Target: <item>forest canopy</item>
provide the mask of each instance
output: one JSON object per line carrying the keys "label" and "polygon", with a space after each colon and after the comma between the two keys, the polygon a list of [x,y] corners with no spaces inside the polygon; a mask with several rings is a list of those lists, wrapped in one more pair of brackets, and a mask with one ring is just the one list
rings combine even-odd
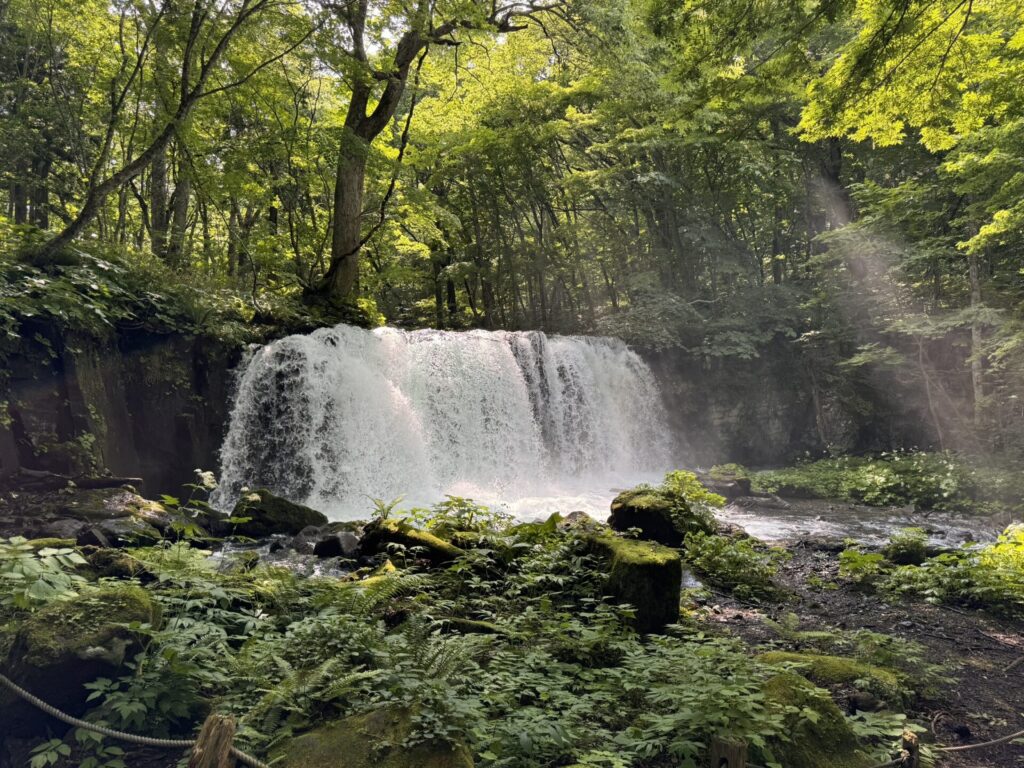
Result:
{"label": "forest canopy", "polygon": [[53,273],[95,256],[166,285],[201,286],[248,318],[301,307],[357,305],[367,320],[411,327],[525,329],[615,335],[646,348],[682,348],[704,362],[759,357],[779,342],[795,344],[811,377],[862,385],[923,399],[935,446],[1024,450],[1022,289],[1024,5],[1008,0],[681,0],[537,0],[529,2],[355,0],[1,0],[0,5],[0,234],[4,261]]}

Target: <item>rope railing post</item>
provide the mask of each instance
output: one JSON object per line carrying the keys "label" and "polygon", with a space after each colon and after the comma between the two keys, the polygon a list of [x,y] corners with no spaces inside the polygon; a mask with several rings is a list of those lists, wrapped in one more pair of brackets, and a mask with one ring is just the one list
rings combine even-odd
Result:
{"label": "rope railing post", "polygon": [[[189,749],[196,745],[197,739],[163,739],[137,735],[109,728],[74,717],[54,707],[15,683],[0,672],[0,684],[36,708],[56,719],[70,726],[86,730],[115,739],[144,746],[173,749]],[[238,761],[253,768],[270,768],[266,763],[232,746],[229,753]]]}

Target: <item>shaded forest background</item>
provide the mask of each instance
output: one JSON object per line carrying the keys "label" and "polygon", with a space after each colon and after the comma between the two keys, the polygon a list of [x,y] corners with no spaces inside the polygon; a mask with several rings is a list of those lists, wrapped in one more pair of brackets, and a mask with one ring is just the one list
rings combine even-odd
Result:
{"label": "shaded forest background", "polygon": [[343,318],[408,327],[521,329],[617,335],[659,360],[661,368],[742,371],[756,389],[764,361],[777,369],[770,386],[789,387],[816,420],[822,449],[857,447],[830,444],[829,399],[865,422],[899,411],[913,429],[893,430],[876,447],[931,447],[989,454],[1024,455],[1024,329],[1022,325],[1024,176],[1024,4],[1002,0],[785,0],[510,2],[359,0],[0,0],[0,265],[4,272],[0,317],[10,345],[24,332],[24,318],[43,315],[88,329],[166,314],[186,332],[262,321],[287,326]]}

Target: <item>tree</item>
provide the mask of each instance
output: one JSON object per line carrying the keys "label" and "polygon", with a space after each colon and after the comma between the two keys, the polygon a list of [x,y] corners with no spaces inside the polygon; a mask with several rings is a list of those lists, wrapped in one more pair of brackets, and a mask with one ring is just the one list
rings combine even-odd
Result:
{"label": "tree", "polygon": [[[162,0],[157,4],[124,5],[120,7],[118,23],[119,56],[114,73],[108,83],[108,102],[98,149],[87,177],[84,199],[76,215],[62,230],[39,247],[39,256],[44,260],[52,258],[79,236],[96,217],[108,196],[137,177],[159,157],[184,127],[200,99],[233,88],[238,82],[211,83],[233,41],[265,14],[282,5],[274,0],[193,0],[190,4],[175,0]],[[155,41],[165,35],[165,28],[167,32],[159,69],[175,77],[170,104],[156,106],[160,119],[152,128],[146,140],[122,163],[112,166],[112,153],[119,128],[138,93],[142,77],[154,53]],[[173,56],[177,59],[173,66],[167,63]]]}
{"label": "tree", "polygon": [[320,289],[333,299],[346,299],[356,285],[359,268],[359,252],[368,239],[362,232],[366,164],[370,146],[392,119],[402,99],[414,62],[431,45],[458,45],[457,33],[461,30],[486,29],[501,33],[523,30],[521,21],[562,5],[556,0],[501,3],[464,0],[441,3],[419,0],[414,3],[390,2],[371,5],[369,0],[354,0],[350,2],[323,4],[341,22],[347,78],[351,91],[336,168],[330,262]]}

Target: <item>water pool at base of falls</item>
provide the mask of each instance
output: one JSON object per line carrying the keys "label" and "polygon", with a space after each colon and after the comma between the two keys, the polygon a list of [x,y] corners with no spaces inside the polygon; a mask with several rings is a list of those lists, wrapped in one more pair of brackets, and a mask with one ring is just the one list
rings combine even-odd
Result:
{"label": "water pool at base of falls", "polygon": [[642,482],[657,482],[671,465],[672,442],[658,385],[644,360],[620,341],[606,338],[550,336],[537,332],[367,330],[341,325],[285,338],[254,350],[242,369],[221,459],[220,486],[212,501],[220,509],[230,510],[242,489],[262,487],[322,511],[333,519],[367,518],[374,507],[371,498],[388,501],[403,495],[403,506],[430,504],[453,494],[503,508],[524,520],[581,509],[602,520],[616,491]]}

